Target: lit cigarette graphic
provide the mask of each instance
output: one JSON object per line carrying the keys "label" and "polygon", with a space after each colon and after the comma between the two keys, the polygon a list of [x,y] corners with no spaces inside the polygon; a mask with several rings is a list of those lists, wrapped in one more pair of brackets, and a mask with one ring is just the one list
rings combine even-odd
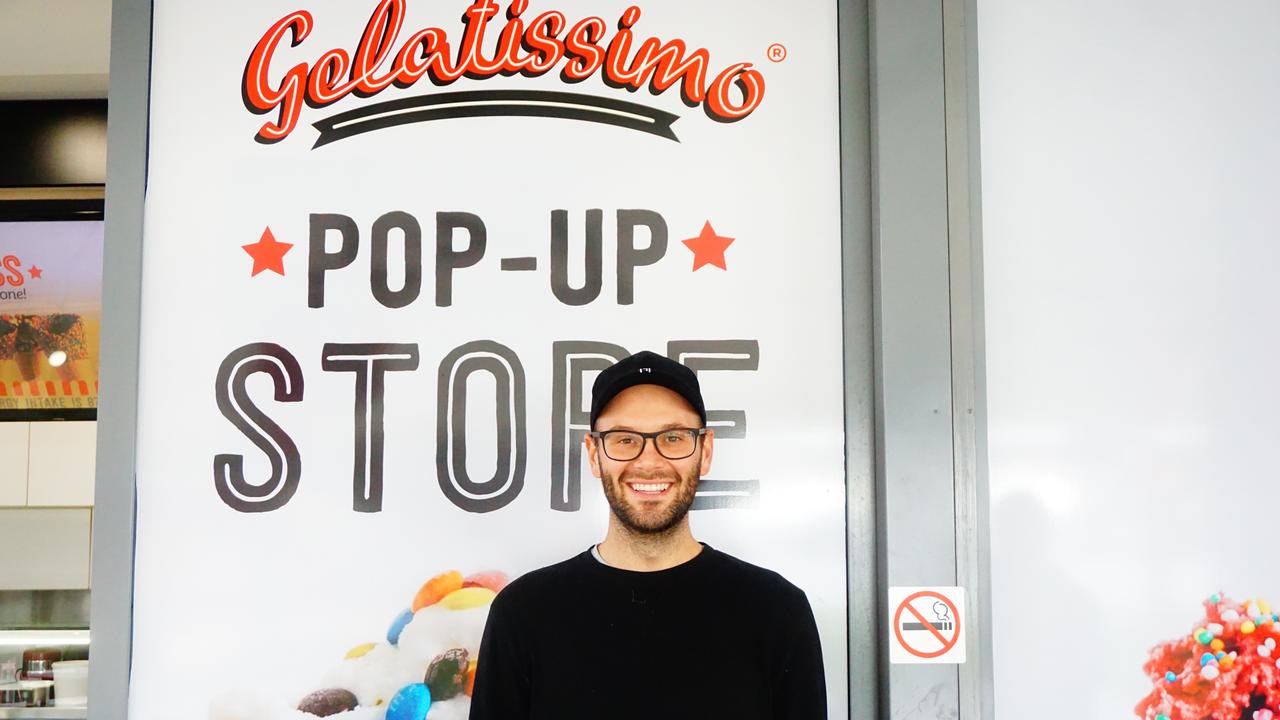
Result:
{"label": "lit cigarette graphic", "polygon": [[905,622],[902,626],[903,630],[908,631],[923,631],[928,629],[928,626],[940,631],[945,630],[950,631],[953,627],[953,623],[949,615],[949,609],[944,602],[935,602],[932,607],[937,620],[928,624],[917,622]]}
{"label": "lit cigarette graphic", "polygon": [[[906,631],[922,631],[928,629],[924,623],[914,622],[904,622],[902,628]],[[953,625],[950,621],[940,622],[933,622],[928,624],[937,630],[951,630]]]}

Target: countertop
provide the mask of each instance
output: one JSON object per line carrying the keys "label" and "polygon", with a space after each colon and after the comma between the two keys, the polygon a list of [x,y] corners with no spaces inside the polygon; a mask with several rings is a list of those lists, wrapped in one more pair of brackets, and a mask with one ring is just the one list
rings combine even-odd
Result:
{"label": "countertop", "polygon": [[83,707],[76,708],[72,707],[63,708],[53,707],[34,708],[8,707],[0,707],[0,720],[87,720],[87,709]]}

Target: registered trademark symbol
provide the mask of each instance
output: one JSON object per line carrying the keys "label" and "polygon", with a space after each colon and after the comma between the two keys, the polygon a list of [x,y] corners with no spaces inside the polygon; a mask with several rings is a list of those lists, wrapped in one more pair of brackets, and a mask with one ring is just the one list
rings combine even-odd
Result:
{"label": "registered trademark symbol", "polygon": [[768,47],[766,52],[767,56],[771,61],[776,63],[781,62],[787,58],[787,50],[783,44],[775,43]]}

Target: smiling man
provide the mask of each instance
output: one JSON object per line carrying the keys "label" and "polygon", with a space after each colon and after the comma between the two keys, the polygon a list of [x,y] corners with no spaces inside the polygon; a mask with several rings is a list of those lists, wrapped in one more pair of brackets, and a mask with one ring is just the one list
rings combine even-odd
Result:
{"label": "smiling man", "polygon": [[803,592],[776,573],[751,565],[694,539],[688,517],[701,477],[711,470],[714,435],[706,426],[706,414],[696,375],[681,363],[644,351],[603,370],[592,387],[591,431],[584,441],[593,474],[599,478],[611,511],[604,541],[563,562],[530,573],[512,582],[493,602],[481,645],[470,720],[614,720],[643,719],[826,720],[825,684],[819,639],[811,608]]}

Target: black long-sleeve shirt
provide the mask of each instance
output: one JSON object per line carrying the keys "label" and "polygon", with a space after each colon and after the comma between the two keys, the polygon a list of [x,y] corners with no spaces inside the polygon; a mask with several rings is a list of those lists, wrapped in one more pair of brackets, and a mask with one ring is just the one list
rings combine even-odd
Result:
{"label": "black long-sleeve shirt", "polygon": [[818,632],[806,595],[782,577],[706,546],[693,560],[663,571],[643,572],[622,570],[599,563],[588,551],[563,562],[526,574],[506,587],[492,603],[480,650],[469,720],[663,720],[732,718],[736,720],[827,720],[824,674]]}

